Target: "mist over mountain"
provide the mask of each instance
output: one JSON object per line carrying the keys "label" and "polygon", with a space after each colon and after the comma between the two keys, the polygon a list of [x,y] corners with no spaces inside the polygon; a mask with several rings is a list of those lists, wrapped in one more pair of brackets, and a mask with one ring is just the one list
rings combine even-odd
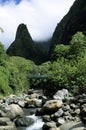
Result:
{"label": "mist over mountain", "polygon": [[48,53],[50,44],[50,40],[49,40],[45,42],[37,42],[33,41],[29,33],[25,24],[20,24],[18,27],[16,34],[15,40],[14,41],[7,50],[7,54],[9,54],[11,56],[19,56],[23,57],[27,59],[33,60],[36,64],[39,64],[46,61],[47,59],[48,61]]}

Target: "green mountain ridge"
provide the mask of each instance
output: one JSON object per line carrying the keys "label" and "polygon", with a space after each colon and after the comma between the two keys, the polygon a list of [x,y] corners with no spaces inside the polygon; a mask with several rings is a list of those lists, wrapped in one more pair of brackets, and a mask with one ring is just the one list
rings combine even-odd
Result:
{"label": "green mountain ridge", "polygon": [[69,11],[63,18],[60,22],[61,23],[57,24],[56,28],[53,34],[51,43],[50,52],[51,54],[53,50],[53,49],[56,44],[69,44],[69,42],[72,38],[72,37],[76,32],[80,31],[84,33],[85,35],[86,33],[86,0],[76,0],[72,6]]}

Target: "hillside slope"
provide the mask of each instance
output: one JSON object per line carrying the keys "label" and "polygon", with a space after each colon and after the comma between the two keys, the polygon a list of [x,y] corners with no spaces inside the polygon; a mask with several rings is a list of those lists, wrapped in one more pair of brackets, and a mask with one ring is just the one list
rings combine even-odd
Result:
{"label": "hillside slope", "polygon": [[72,6],[67,14],[68,15],[65,15],[61,21],[57,26],[53,34],[52,39],[50,50],[50,54],[51,53],[55,45],[58,44],[62,43],[63,44],[69,44],[69,42],[74,34],[78,31],[83,31],[81,32],[86,33],[86,0],[76,0]]}

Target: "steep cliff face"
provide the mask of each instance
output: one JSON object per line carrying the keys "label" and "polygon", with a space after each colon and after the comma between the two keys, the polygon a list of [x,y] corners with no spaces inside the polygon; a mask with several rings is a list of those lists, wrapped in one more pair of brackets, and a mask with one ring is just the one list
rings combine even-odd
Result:
{"label": "steep cliff face", "polygon": [[70,9],[68,13],[67,12],[67,16],[66,14],[61,21],[57,26],[52,37],[51,48],[50,46],[50,51],[51,53],[53,49],[56,44],[60,44],[61,43],[65,44],[69,44],[69,42],[71,39],[72,35],[74,35],[77,31],[81,31],[85,33],[86,33],[86,0],[76,0],[73,5]]}
{"label": "steep cliff face", "polygon": [[25,24],[20,24],[17,30],[15,41],[13,42],[7,50],[7,54],[9,54],[11,56],[19,56],[23,57],[27,59],[33,60],[36,64],[40,64],[42,62],[46,61],[47,57],[47,53],[43,52],[44,50],[43,51],[43,46],[42,44],[38,44],[33,41],[31,37]]}

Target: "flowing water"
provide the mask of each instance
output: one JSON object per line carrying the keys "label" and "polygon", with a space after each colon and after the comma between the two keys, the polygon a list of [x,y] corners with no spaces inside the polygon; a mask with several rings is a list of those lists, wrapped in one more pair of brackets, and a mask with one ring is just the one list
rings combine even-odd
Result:
{"label": "flowing water", "polygon": [[42,130],[42,127],[44,123],[43,122],[41,117],[35,116],[35,113],[36,109],[26,109],[25,112],[26,117],[30,118],[34,120],[34,123],[32,125],[25,127],[20,127],[16,129],[20,130]]}

